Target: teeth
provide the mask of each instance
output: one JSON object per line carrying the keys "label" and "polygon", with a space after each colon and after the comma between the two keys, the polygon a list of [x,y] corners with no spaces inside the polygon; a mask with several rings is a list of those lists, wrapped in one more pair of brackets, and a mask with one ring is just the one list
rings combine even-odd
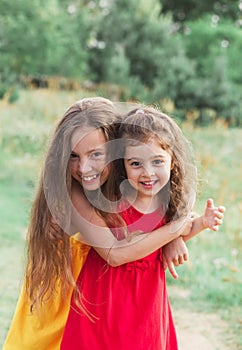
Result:
{"label": "teeth", "polygon": [[142,182],[146,185],[152,185],[153,183],[153,181],[148,181],[150,182]]}
{"label": "teeth", "polygon": [[98,176],[98,174],[91,176],[82,176],[82,179],[85,181],[90,181],[97,178]]}

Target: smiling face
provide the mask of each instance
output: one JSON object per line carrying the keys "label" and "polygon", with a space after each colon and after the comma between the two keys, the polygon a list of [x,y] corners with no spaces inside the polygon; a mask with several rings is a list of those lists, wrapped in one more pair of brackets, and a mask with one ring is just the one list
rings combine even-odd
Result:
{"label": "smiling face", "polygon": [[124,163],[127,177],[132,187],[136,189],[137,193],[137,199],[147,198],[154,199],[161,189],[169,182],[171,169],[171,155],[165,150],[161,146],[157,139],[153,138],[146,143],[140,143],[137,145],[130,145],[126,147]]}
{"label": "smiling face", "polygon": [[79,128],[73,133],[72,140],[72,152],[70,156],[70,167],[72,178],[74,178],[84,189],[92,191],[97,189],[104,184],[108,177],[109,173],[109,168],[106,162],[106,140],[104,135],[101,129],[87,128],[84,130]]}

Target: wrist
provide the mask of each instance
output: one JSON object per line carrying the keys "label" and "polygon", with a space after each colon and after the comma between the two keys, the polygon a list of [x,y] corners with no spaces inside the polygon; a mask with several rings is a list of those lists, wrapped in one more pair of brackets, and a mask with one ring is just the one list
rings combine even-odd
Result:
{"label": "wrist", "polygon": [[200,217],[200,222],[201,220],[200,226],[201,224],[201,230],[204,230],[208,228],[208,225],[207,227],[205,216],[204,215]]}

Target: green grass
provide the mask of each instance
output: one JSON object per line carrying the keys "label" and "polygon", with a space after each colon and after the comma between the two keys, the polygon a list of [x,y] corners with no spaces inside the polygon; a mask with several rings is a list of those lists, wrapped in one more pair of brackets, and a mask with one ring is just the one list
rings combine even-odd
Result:
{"label": "green grass", "polygon": [[[168,275],[168,284],[177,286],[188,291],[187,307],[192,307],[202,311],[209,311],[219,313],[225,320],[229,322],[232,333],[232,342],[242,346],[241,332],[242,276],[240,269],[242,261],[241,255],[242,237],[241,223],[242,205],[241,177],[242,169],[241,155],[242,151],[242,129],[229,129],[218,123],[208,128],[194,128],[188,124],[182,126],[186,135],[191,141],[194,148],[199,177],[198,196],[195,209],[197,213],[202,213],[207,198],[212,197],[217,205],[223,204],[227,208],[224,222],[219,233],[205,231],[188,243],[190,262],[177,268],[180,276],[179,281],[174,281]],[[72,102],[81,98],[86,94],[44,91],[40,90],[31,92],[23,91],[20,99],[15,105],[9,105],[4,101],[0,101],[0,211],[1,215],[0,236],[0,269],[1,273],[0,296],[0,346],[8,329],[18,296],[24,265],[24,255],[25,236],[30,206],[41,165],[47,142],[56,122]],[[172,303],[180,304],[179,296],[172,296]],[[185,308],[187,300],[182,300]]]}

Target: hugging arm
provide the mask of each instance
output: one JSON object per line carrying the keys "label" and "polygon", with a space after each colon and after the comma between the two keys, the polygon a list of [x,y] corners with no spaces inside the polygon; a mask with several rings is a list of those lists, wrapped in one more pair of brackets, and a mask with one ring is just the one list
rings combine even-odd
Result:
{"label": "hugging arm", "polygon": [[206,229],[210,229],[214,231],[218,231],[221,224],[222,224],[225,210],[224,206],[215,207],[212,199],[208,199],[206,205],[205,210],[203,215],[193,220],[192,225],[190,232],[186,236],[177,238],[165,246],[164,245],[163,250],[164,266],[168,268],[171,274],[175,279],[179,277],[174,267],[184,263],[188,259],[188,250],[185,243],[187,241],[202,231]]}
{"label": "hugging arm", "polygon": [[75,207],[72,218],[74,226],[72,230],[73,232],[81,232],[79,239],[94,247],[98,254],[112,266],[116,266],[142,258],[153,252],[179,236],[187,234],[190,230],[191,224],[191,220],[186,220],[182,219],[178,221],[170,223],[149,233],[145,234],[133,235],[131,240],[129,241],[125,239],[121,240],[117,240],[102,218],[97,214],[95,210],[82,194],[77,192],[72,194],[72,200]]}
{"label": "hugging arm", "polygon": [[177,225],[174,230],[174,223],[170,223],[159,228],[149,233],[144,234],[137,236],[133,236],[131,243],[126,241],[125,246],[115,247],[107,249],[103,248],[94,247],[94,248],[102,258],[106,260],[111,266],[119,266],[119,265],[140,259],[160,248],[177,237],[184,234],[186,227],[191,225],[189,221],[184,222],[176,222]]}

